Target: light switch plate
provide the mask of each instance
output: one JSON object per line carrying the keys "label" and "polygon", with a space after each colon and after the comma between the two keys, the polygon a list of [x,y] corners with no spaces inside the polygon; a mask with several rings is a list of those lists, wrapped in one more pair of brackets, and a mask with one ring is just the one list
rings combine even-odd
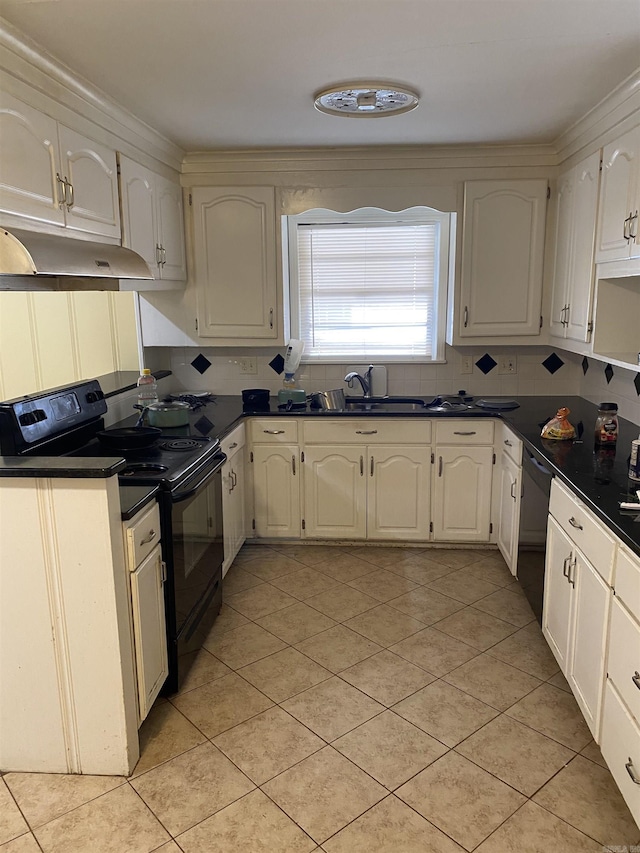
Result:
{"label": "light switch plate", "polygon": [[498,374],[504,374],[513,375],[517,374],[517,356],[510,354],[508,355],[500,355],[498,361]]}
{"label": "light switch plate", "polygon": [[243,357],[238,359],[238,363],[240,367],[240,372],[243,374],[257,374],[257,361],[256,357]]}

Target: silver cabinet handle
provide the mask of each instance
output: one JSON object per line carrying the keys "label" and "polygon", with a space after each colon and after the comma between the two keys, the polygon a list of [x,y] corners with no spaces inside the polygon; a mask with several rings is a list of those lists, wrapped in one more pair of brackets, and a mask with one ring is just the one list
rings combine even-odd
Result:
{"label": "silver cabinet handle", "polygon": [[274,325],[273,326],[274,314],[274,310],[272,307],[269,312],[269,325],[270,329],[273,329]]}
{"label": "silver cabinet handle", "polygon": [[632,675],[632,680],[635,685],[639,690],[640,688],[640,674],[637,670],[633,676]]}
{"label": "silver cabinet handle", "polygon": [[161,566],[161,584],[164,584],[167,580],[167,573],[166,562],[161,560],[160,564]]}
{"label": "silver cabinet handle", "polygon": [[166,250],[164,246],[161,247],[162,253],[162,265],[164,266],[166,263]]}
{"label": "silver cabinet handle", "polygon": [[139,544],[142,545],[148,544],[150,542],[155,538],[156,534],[155,530],[151,529],[146,537],[141,540]]}
{"label": "silver cabinet handle", "polygon": [[564,322],[564,324],[567,328],[569,325],[570,309],[570,305],[566,305],[566,314]]}
{"label": "silver cabinet handle", "polygon": [[468,436],[475,435],[477,431],[454,431],[453,435]]}
{"label": "silver cabinet handle", "polygon": [[630,240],[627,225],[629,225],[630,227],[631,212],[628,217],[624,220],[623,227],[623,238],[626,240]]}
{"label": "silver cabinet handle", "polygon": [[271,435],[277,435],[284,434],[286,430],[271,430],[266,429],[262,431],[264,432],[263,433]]}
{"label": "silver cabinet handle", "polygon": [[371,456],[370,465],[370,476],[373,477],[374,473],[374,458],[375,457]]}
{"label": "silver cabinet handle", "polygon": [[636,226],[636,231],[632,231],[631,226],[635,222],[637,227],[638,217],[638,211],[636,211],[634,215],[630,218],[629,225],[629,239],[636,239],[638,234]]}
{"label": "silver cabinet handle", "polygon": [[640,785],[640,778],[636,775],[631,757],[629,757],[627,763],[625,764],[625,768],[627,772],[635,785]]}
{"label": "silver cabinet handle", "polygon": [[58,206],[61,210],[66,200],[66,181],[61,177],[59,173],[56,173],[56,177],[58,194]]}
{"label": "silver cabinet handle", "polygon": [[230,444],[228,449],[230,450],[234,449],[238,446],[238,442],[232,442],[234,443]]}
{"label": "silver cabinet handle", "polygon": [[363,476],[364,472],[364,459],[362,455],[360,457],[360,475]]}
{"label": "silver cabinet handle", "polygon": [[515,481],[511,484],[510,491],[510,492],[512,499],[516,500],[516,496],[514,493],[516,485],[516,481]]}
{"label": "silver cabinet handle", "polygon": [[75,200],[74,188],[72,183],[67,180],[65,175],[65,203],[68,210],[69,210],[74,206]]}
{"label": "silver cabinet handle", "polygon": [[507,439],[505,439],[504,442],[505,445],[509,447],[511,447],[513,446],[512,442]]}
{"label": "silver cabinet handle", "polygon": [[230,475],[232,478],[233,484],[233,488],[234,490],[237,484],[237,475],[235,471],[231,469]]}
{"label": "silver cabinet handle", "polygon": [[584,529],[582,525],[573,517],[569,517],[569,524],[576,529],[580,530]]}
{"label": "silver cabinet handle", "polygon": [[156,244],[156,262],[158,266],[162,265],[161,246],[158,244]]}
{"label": "silver cabinet handle", "polygon": [[[577,564],[577,557],[574,556],[573,561],[569,563],[568,569],[568,573],[567,578],[572,587],[575,588],[575,571]],[[572,570],[574,570],[573,576],[572,574]]]}
{"label": "silver cabinet handle", "polygon": [[370,435],[377,434],[378,430],[356,430],[356,434],[361,435]]}
{"label": "silver cabinet handle", "polygon": [[292,472],[295,477],[296,474],[296,460],[295,456],[292,456]]}
{"label": "silver cabinet handle", "polygon": [[568,563],[569,565],[571,558],[571,554],[564,559],[563,564],[563,576],[568,579],[569,578],[568,571]]}
{"label": "silver cabinet handle", "polygon": [[468,328],[468,323],[469,315],[468,308],[469,307],[465,306],[463,316],[463,324],[464,328]]}
{"label": "silver cabinet handle", "polygon": [[438,476],[441,477],[443,472],[443,457],[441,456],[439,457],[438,470]]}

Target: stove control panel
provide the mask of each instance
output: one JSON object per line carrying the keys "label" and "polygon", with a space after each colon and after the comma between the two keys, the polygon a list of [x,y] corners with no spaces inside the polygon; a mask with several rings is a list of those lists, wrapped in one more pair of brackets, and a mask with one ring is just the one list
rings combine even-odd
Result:
{"label": "stove control panel", "polygon": [[107,405],[98,380],[90,380],[71,386],[58,388],[0,403],[0,452],[4,455],[16,455],[24,452],[37,443],[48,440],[100,418],[107,410]]}

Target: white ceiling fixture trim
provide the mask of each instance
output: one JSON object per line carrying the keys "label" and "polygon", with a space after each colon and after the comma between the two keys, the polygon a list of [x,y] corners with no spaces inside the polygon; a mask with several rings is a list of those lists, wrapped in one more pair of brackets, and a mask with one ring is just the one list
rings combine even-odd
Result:
{"label": "white ceiling fixture trim", "polygon": [[359,81],[335,85],[314,94],[314,107],[321,112],[331,115],[354,118],[375,118],[406,113],[417,108],[419,101],[418,94],[405,86],[387,82]]}

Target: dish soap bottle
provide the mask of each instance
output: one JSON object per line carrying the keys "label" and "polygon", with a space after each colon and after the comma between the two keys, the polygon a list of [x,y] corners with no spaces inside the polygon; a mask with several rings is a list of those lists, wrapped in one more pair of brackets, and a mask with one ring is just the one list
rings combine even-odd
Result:
{"label": "dish soap bottle", "polygon": [[629,471],[629,479],[640,483],[640,435],[637,439],[632,441],[631,445],[631,449]]}
{"label": "dish soap bottle", "polygon": [[153,403],[158,401],[157,383],[155,378],[151,373],[150,369],[143,369],[137,381],[138,395],[138,405],[146,407]]}

